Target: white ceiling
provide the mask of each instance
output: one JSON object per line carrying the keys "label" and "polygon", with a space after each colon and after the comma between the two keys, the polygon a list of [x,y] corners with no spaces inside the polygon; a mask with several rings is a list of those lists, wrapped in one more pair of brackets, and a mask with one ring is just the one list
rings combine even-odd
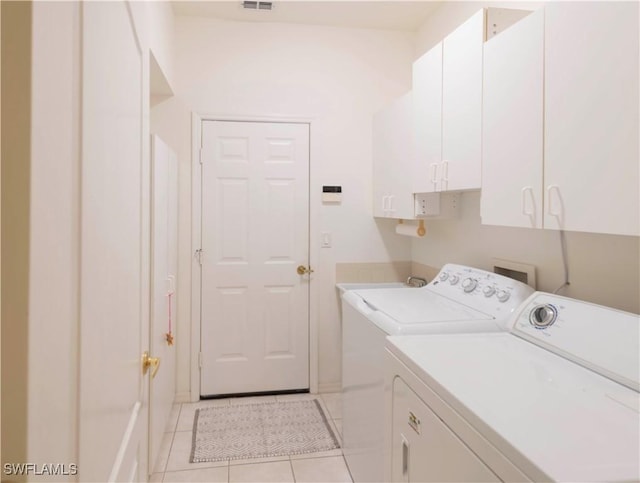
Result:
{"label": "white ceiling", "polygon": [[175,15],[212,17],[228,20],[252,22],[272,22],[325,25],[342,27],[416,31],[431,12],[443,2],[426,0],[418,1],[404,1],[400,0],[374,1],[361,0],[339,1],[292,0],[286,1],[273,0],[273,11],[260,11],[244,9],[241,5],[241,0],[233,1],[200,1],[178,0],[172,2]]}

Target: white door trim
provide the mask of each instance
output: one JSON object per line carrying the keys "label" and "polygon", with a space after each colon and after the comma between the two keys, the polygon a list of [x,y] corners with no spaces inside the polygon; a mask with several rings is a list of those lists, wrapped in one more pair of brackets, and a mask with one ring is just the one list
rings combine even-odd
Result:
{"label": "white door trim", "polygon": [[[192,223],[191,246],[191,333],[190,364],[190,394],[192,403],[200,399],[200,362],[199,358],[201,343],[201,273],[196,251],[200,249],[202,224],[201,211],[202,186],[200,158],[200,147],[202,143],[202,122],[206,120],[219,121],[271,122],[305,123],[309,125],[310,146],[309,161],[309,262],[312,267],[318,267],[319,253],[319,241],[316,232],[319,204],[319,196],[315,196],[312,182],[315,178],[314,157],[314,145],[312,138],[314,120],[310,118],[247,115],[243,116],[192,112],[192,120],[191,127],[192,135],[191,218]],[[309,289],[309,384],[311,393],[318,393],[318,287],[311,278]]]}

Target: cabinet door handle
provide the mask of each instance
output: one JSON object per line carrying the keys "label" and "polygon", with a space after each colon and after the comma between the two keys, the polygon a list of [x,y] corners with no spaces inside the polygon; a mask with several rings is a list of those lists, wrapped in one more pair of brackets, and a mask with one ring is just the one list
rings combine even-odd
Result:
{"label": "cabinet door handle", "polygon": [[555,191],[558,195],[558,199],[560,196],[559,187],[556,185],[549,185],[547,188],[547,211],[548,215],[558,217],[562,216],[560,212],[556,212],[552,210],[552,197],[551,193]]}
{"label": "cabinet door handle", "polygon": [[409,480],[409,443],[405,437],[405,436],[401,434],[402,442],[402,475],[403,481],[408,482]]}
{"label": "cabinet door handle", "polygon": [[438,163],[433,163],[430,165],[431,171],[431,181],[434,186],[437,184],[437,171]]}
{"label": "cabinet door handle", "polygon": [[531,195],[532,201],[533,199],[533,189],[531,186],[527,186],[522,188],[521,193],[521,210],[522,214],[526,216],[533,217],[534,213],[533,208],[531,211],[527,211],[526,208],[526,196],[528,191]]}
{"label": "cabinet door handle", "polygon": [[392,207],[394,206],[395,195],[390,195],[389,198],[389,212],[391,213],[395,213],[396,210]]}
{"label": "cabinet door handle", "polygon": [[383,214],[386,214],[387,210],[387,202],[388,196],[383,196],[382,199],[382,210]]}
{"label": "cabinet door handle", "polygon": [[[449,162],[450,161],[446,160],[442,162],[442,169],[441,182],[442,180],[441,190],[447,190],[448,188],[448,180],[449,182],[448,174],[448,170]],[[446,182],[446,186],[445,188],[445,184]]]}

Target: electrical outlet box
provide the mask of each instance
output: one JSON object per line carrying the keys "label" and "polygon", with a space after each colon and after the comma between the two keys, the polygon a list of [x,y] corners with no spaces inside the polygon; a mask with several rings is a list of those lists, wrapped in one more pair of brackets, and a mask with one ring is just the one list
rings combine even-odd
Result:
{"label": "electrical outlet box", "polygon": [[419,193],[414,195],[414,216],[419,217],[436,216],[440,215],[440,193]]}
{"label": "electrical outlet box", "polygon": [[460,199],[460,194],[456,193],[414,193],[414,216],[417,218],[442,219],[458,218]]}
{"label": "electrical outlet box", "polygon": [[492,258],[493,266],[493,272],[517,280],[530,286],[535,290],[536,288],[536,269],[534,265],[511,261],[497,258]]}

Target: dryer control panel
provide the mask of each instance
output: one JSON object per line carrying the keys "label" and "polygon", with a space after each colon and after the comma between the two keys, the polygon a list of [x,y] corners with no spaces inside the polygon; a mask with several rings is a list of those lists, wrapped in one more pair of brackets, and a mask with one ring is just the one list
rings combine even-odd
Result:
{"label": "dryer control panel", "polygon": [[514,334],[636,390],[640,390],[640,352],[637,347],[640,340],[640,319],[638,315],[549,293],[536,292],[523,305],[510,324]]}
{"label": "dryer control panel", "polygon": [[435,278],[430,282],[429,286],[433,291],[458,302],[492,315],[498,319],[503,319],[514,312],[517,307],[534,291],[530,286],[510,278],[497,274],[479,269],[455,264],[446,264]]}

